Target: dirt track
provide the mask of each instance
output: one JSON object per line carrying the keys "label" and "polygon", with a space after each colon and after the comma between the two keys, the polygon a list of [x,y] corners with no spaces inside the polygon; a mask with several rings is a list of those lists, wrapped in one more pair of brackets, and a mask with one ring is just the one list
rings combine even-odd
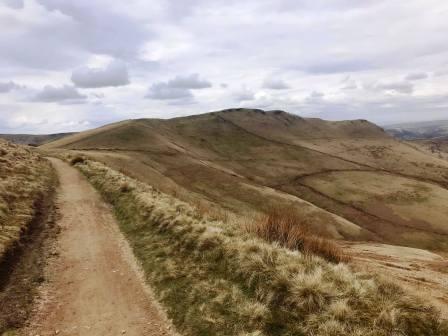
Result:
{"label": "dirt track", "polygon": [[53,254],[59,254],[49,264],[46,271],[48,282],[43,286],[41,302],[28,327],[23,331],[23,335],[92,335],[96,336],[115,335],[171,335],[170,326],[163,314],[152,297],[150,290],[145,285],[140,272],[129,248],[119,231],[110,210],[93,188],[76,169],[57,159],[51,159],[60,179],[60,186],[57,198],[57,203],[61,216],[59,223],[62,230]]}

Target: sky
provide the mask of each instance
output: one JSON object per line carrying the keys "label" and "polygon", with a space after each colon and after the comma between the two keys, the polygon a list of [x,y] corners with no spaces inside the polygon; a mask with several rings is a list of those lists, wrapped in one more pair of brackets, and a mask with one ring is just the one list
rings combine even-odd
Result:
{"label": "sky", "polygon": [[374,0],[143,0],[0,0],[0,133],[48,133],[78,131],[129,118],[167,118],[237,107],[259,108],[265,110],[280,109],[306,117],[317,117],[331,120],[352,119],[366,119],[382,125],[414,121],[448,119],[448,2],[441,0],[410,0],[406,1]]}

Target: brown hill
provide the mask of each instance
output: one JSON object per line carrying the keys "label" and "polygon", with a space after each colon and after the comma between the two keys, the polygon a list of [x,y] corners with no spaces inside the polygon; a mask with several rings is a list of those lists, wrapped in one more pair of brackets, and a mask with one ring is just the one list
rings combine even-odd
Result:
{"label": "brown hill", "polygon": [[264,210],[271,205],[293,205],[306,221],[321,233],[334,237],[361,240],[368,239],[412,246],[447,250],[448,225],[444,221],[448,213],[444,202],[448,201],[448,162],[393,139],[379,127],[365,120],[331,122],[314,118],[303,118],[281,111],[267,111],[247,109],[232,109],[223,111],[166,120],[156,119],[129,120],[67,137],[43,146],[47,150],[76,150],[100,160],[117,169],[188,201],[197,203],[205,211],[217,208],[239,213]]}

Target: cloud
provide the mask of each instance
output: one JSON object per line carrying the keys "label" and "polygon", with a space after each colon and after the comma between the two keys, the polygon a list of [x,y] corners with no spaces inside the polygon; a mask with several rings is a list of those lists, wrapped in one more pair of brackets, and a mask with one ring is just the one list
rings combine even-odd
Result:
{"label": "cloud", "polygon": [[193,95],[189,89],[172,87],[167,83],[155,83],[150,87],[149,91],[145,97],[150,99],[163,100],[176,100],[183,99],[181,100],[189,99],[193,99]]}
{"label": "cloud", "polygon": [[22,9],[24,6],[24,0],[3,0],[3,3],[7,6],[14,9]]}
{"label": "cloud", "polygon": [[136,57],[141,47],[150,34],[145,25],[128,14],[129,12],[118,6],[118,2],[99,0],[94,1],[86,0],[69,1],[59,0],[36,0],[49,11],[53,11],[61,13],[70,18],[76,29],[74,32],[66,37],[79,46],[93,53],[110,55],[122,59],[128,59]]}
{"label": "cloud", "polygon": [[56,87],[47,85],[35,96],[33,100],[39,102],[56,102],[66,104],[71,104],[82,103],[87,97],[79,93],[75,87],[67,85],[60,87]]}
{"label": "cloud", "polygon": [[[11,90],[10,79],[27,85],[27,89],[0,95],[0,104],[11,106],[8,110],[12,119],[22,105],[20,115],[32,120],[37,112],[58,132],[56,121],[63,112],[65,125],[70,125],[69,120],[95,120],[91,126],[112,120],[143,117],[177,116],[241,105],[261,106],[338,119],[360,116],[372,120],[439,117],[443,108],[448,109],[446,101],[432,107],[429,101],[448,94],[447,56],[448,48],[446,41],[448,4],[441,0],[413,1],[411,5],[401,1],[369,0],[356,3],[352,0],[317,1],[271,0],[190,0],[186,1],[166,0],[136,1],[100,0],[0,0],[0,19],[2,30],[0,37],[0,82],[4,82],[3,91]],[[72,74],[73,79],[70,98],[44,96],[39,99],[57,101],[59,105],[37,102],[33,108],[23,100],[37,93],[30,88],[42,88],[46,83],[61,91]],[[411,102],[418,102],[418,97],[429,97],[422,114],[415,108],[409,108]],[[111,59],[120,60],[125,66],[108,67],[106,62]],[[415,74],[423,70],[429,77],[418,81]],[[310,95],[312,90],[325,93],[324,98]],[[35,123],[35,131],[50,130]],[[80,102],[87,104],[74,106],[68,105]]]}
{"label": "cloud", "polygon": [[375,65],[370,61],[366,59],[342,59],[340,60],[326,60],[315,63],[312,64],[303,68],[304,71],[311,74],[321,75],[323,74],[350,73],[370,70],[375,68]]}
{"label": "cloud", "polygon": [[398,82],[378,83],[366,85],[365,84],[364,88],[369,90],[376,91],[380,91],[390,93],[409,94],[413,93],[414,89],[414,87],[412,83],[407,82],[403,81]]}
{"label": "cloud", "polygon": [[325,94],[321,92],[317,91],[312,91],[309,96],[305,98],[305,102],[309,104],[320,103],[324,100],[324,98]]}
{"label": "cloud", "polygon": [[99,68],[83,67],[77,69],[73,71],[71,78],[72,82],[78,87],[83,88],[90,88],[113,87],[123,86],[129,84],[129,77],[127,68],[126,64],[120,61],[113,61],[107,66],[103,68]]}
{"label": "cloud", "polygon": [[166,85],[172,88],[183,89],[203,89],[212,87],[212,85],[209,81],[202,79],[200,79],[198,74],[190,74],[192,75],[182,76],[177,76],[173,79],[168,81]]}
{"label": "cloud", "polygon": [[185,76],[177,76],[174,78],[165,82],[159,82],[152,85],[149,90],[145,97],[150,99],[163,100],[181,100],[190,103],[194,100],[194,96],[191,90],[199,90],[209,88],[213,86],[209,81],[200,78],[198,74],[192,74]]}
{"label": "cloud", "polygon": [[405,80],[411,81],[420,80],[428,78],[428,74],[424,72],[416,72],[408,74],[405,78]]}
{"label": "cloud", "polygon": [[24,88],[23,86],[19,85],[12,81],[8,81],[10,82],[0,82],[0,93],[5,93],[18,89]]}
{"label": "cloud", "polygon": [[237,101],[241,102],[246,101],[250,101],[255,99],[255,92],[245,87],[242,87],[241,90],[237,91],[236,90],[233,94],[233,96]]}
{"label": "cloud", "polygon": [[286,82],[281,79],[270,78],[266,78],[263,83],[262,87],[266,89],[279,90],[289,89],[290,87]]}

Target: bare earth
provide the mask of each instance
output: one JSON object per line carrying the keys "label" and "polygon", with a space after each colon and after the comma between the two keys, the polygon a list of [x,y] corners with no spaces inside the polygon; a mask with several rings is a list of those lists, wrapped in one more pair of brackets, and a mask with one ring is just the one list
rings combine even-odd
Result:
{"label": "bare earth", "polygon": [[117,224],[110,210],[93,188],[76,169],[57,159],[51,159],[60,179],[60,187],[57,201],[61,216],[59,223],[62,230],[55,251],[59,256],[51,261],[46,272],[48,281],[43,287],[42,300],[28,327],[24,330],[23,335],[92,335],[96,336],[109,335],[173,335],[172,328],[145,285],[140,271],[126,242],[118,230]]}

